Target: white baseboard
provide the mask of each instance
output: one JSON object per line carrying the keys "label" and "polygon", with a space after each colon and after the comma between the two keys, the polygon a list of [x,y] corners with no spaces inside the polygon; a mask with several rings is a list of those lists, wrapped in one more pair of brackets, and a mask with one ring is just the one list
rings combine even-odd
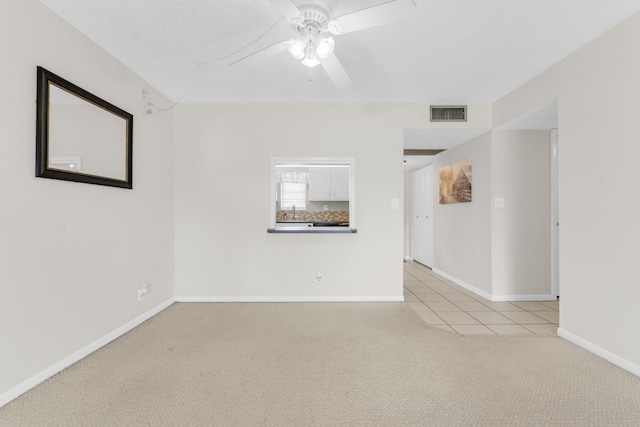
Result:
{"label": "white baseboard", "polygon": [[1,394],[0,395],[0,407],[1,407],[60,372],[129,331],[168,307],[174,303],[174,299],[172,298],[139,316],[127,323],[58,362],[16,386]]}
{"label": "white baseboard", "polygon": [[407,262],[413,261],[413,258],[410,256],[404,256],[404,261]]}
{"label": "white baseboard", "polygon": [[501,301],[554,301],[558,298],[552,296],[551,294],[540,294],[538,295],[534,294],[532,295],[492,295],[491,300],[496,302]]}
{"label": "white baseboard", "polygon": [[492,295],[476,287],[465,282],[450,275],[435,268],[432,268],[432,272],[441,276],[457,284],[462,287],[475,293],[478,295],[483,297],[489,300],[492,300]]}
{"label": "white baseboard", "polygon": [[562,328],[558,328],[557,332],[559,336],[588,351],[631,373],[640,377],[640,365],[635,364],[626,359],[623,358],[572,333]]}
{"label": "white baseboard", "polygon": [[251,297],[241,296],[208,296],[204,297],[176,297],[175,302],[404,302],[404,296],[347,296],[343,297],[339,296],[316,296],[312,297],[296,296],[292,297],[282,296],[255,296]]}
{"label": "white baseboard", "polygon": [[497,302],[506,301],[554,301],[558,299],[550,294],[539,294],[517,295],[493,295],[452,276],[437,269],[433,268],[432,271],[437,274],[457,284],[462,287],[475,293],[491,301]]}

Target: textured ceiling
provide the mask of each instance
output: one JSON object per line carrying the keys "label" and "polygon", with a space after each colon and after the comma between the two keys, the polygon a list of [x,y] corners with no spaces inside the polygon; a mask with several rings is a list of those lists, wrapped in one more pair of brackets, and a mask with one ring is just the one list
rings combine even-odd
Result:
{"label": "textured ceiling", "polygon": [[[231,102],[413,102],[429,104],[472,104],[493,102],[640,9],[640,0],[415,0],[416,10],[412,17],[401,22],[336,36],[335,53],[352,79],[352,85],[342,89],[335,88],[320,66],[309,70],[285,52],[251,67],[231,66],[234,61],[272,44],[295,36],[294,31],[268,0],[40,0],[46,5],[121,61],[172,100],[188,103]],[[335,16],[384,2],[380,0],[331,0]]]}

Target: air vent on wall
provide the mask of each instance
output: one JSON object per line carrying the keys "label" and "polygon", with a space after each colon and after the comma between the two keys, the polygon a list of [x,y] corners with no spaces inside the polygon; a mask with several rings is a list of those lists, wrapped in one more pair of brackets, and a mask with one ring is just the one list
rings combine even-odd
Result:
{"label": "air vent on wall", "polygon": [[430,122],[463,122],[467,121],[467,105],[457,105],[455,106],[430,106]]}

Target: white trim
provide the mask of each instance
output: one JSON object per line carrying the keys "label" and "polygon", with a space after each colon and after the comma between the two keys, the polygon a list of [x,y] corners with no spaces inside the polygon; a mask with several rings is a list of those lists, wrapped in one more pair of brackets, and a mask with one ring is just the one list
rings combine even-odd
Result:
{"label": "white trim", "polygon": [[557,299],[550,294],[526,295],[493,295],[452,276],[437,269],[433,268],[432,271],[437,274],[457,284],[462,287],[475,293],[493,302],[510,301],[552,301]]}
{"label": "white trim", "polygon": [[413,258],[410,256],[404,256],[404,261],[407,262],[413,261]]}
{"label": "white trim", "polygon": [[454,277],[435,268],[432,268],[432,272],[433,272],[457,284],[462,287],[475,293],[478,295],[483,297],[489,300],[492,300],[492,295],[480,289],[461,280]]}
{"label": "white trim", "polygon": [[404,296],[307,296],[275,296],[271,297],[267,296],[213,296],[191,297],[184,296],[175,298],[176,302],[267,302],[404,302]]}
{"label": "white trim", "polygon": [[550,294],[529,294],[525,295],[492,295],[490,299],[495,302],[506,301],[554,301],[558,299]]}
{"label": "white trim", "polygon": [[607,350],[580,337],[562,328],[558,328],[557,332],[559,337],[561,337],[586,350],[604,359],[626,371],[640,377],[640,366]]}
{"label": "white trim", "polygon": [[172,298],[139,316],[79,350],[16,386],[1,394],[0,395],[0,407],[1,407],[55,375],[126,333],[150,318],[154,316],[174,303],[174,299]]}

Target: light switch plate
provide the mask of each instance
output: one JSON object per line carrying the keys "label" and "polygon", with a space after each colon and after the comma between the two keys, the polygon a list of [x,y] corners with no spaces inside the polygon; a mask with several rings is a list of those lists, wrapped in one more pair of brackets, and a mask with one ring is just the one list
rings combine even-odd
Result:
{"label": "light switch plate", "polygon": [[495,198],[494,201],[494,206],[497,208],[504,208],[505,206],[504,198]]}
{"label": "light switch plate", "polygon": [[391,208],[395,210],[399,209],[399,199],[397,198],[392,198],[391,201]]}

